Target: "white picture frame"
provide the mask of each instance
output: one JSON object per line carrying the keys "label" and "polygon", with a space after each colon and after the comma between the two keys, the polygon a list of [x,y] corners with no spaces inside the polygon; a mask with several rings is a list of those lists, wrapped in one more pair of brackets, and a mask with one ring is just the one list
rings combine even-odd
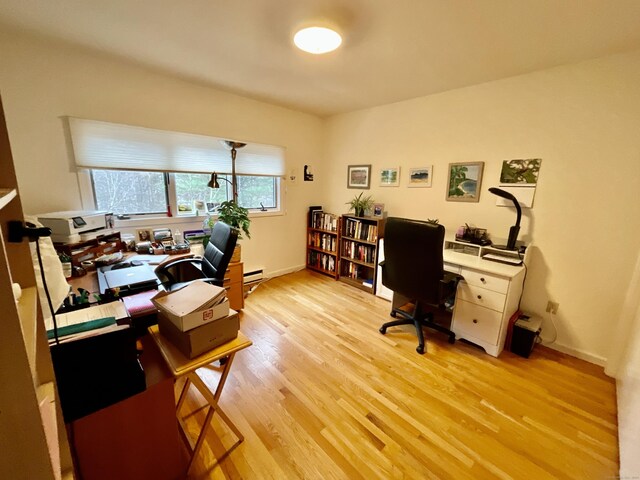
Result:
{"label": "white picture frame", "polygon": [[407,187],[418,188],[428,188],[432,186],[432,179],[433,165],[422,167],[409,167],[408,183]]}
{"label": "white picture frame", "polygon": [[380,186],[385,187],[398,187],[400,183],[400,166],[394,167],[385,167],[381,168],[379,178],[380,182]]}

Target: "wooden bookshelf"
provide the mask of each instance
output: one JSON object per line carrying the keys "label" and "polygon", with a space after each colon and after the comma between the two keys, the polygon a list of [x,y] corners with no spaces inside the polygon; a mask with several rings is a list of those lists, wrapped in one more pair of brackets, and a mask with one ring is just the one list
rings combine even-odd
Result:
{"label": "wooden bookshelf", "polygon": [[385,218],[359,217],[352,215],[343,215],[340,220],[340,257],[339,280],[370,293],[375,293],[379,245],[378,240],[384,236]]}
{"label": "wooden bookshelf", "polygon": [[[0,390],[0,445],[4,446],[0,459],[0,479],[33,478],[48,480],[57,480],[66,475],[73,475],[72,461],[65,428],[60,407],[41,305],[37,293],[36,279],[28,240],[9,242],[8,236],[9,222],[25,220],[2,107],[0,102],[0,197],[0,310],[2,314],[2,334],[0,338],[0,376],[2,383]],[[13,292],[12,283],[20,284],[21,295],[17,302]]]}
{"label": "wooden bookshelf", "polygon": [[309,214],[307,233],[307,248],[306,267],[337,279],[338,277],[339,258],[338,254],[339,240],[339,219],[337,215],[325,212],[321,210],[315,210]]}

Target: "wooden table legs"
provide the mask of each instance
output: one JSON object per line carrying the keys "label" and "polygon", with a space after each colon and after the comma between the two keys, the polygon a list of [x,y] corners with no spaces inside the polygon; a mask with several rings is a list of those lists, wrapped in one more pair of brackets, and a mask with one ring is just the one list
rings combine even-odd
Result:
{"label": "wooden table legs", "polygon": [[[189,474],[195,459],[200,451],[210,425],[213,415],[217,412],[224,422],[233,432],[239,440],[237,443],[241,443],[245,438],[231,420],[221,408],[218,402],[235,356],[235,352],[228,356],[223,368],[221,377],[216,388],[215,393],[212,393],[210,389],[194,370],[186,374],[186,380],[181,392],[179,398],[176,408],[176,414],[180,425],[183,438],[190,453],[190,457],[187,474]],[[180,414],[180,411],[186,397],[187,392],[191,384],[198,389],[209,405],[207,413],[201,430],[195,442],[188,434],[185,423]]]}

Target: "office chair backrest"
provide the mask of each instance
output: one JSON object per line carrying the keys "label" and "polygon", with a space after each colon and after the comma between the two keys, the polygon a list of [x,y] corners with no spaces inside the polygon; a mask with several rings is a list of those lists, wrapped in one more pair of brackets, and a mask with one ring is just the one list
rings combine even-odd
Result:
{"label": "office chair backrest", "polygon": [[208,244],[206,245],[202,264],[202,270],[206,277],[222,280],[236,245],[238,236],[238,231],[232,228],[224,222],[218,221],[214,224]]}
{"label": "office chair backrest", "polygon": [[407,297],[428,303],[439,304],[440,281],[443,277],[443,247],[445,228],[441,225],[417,220],[389,217],[385,226],[384,249],[385,260],[382,278],[382,282],[386,287]]}

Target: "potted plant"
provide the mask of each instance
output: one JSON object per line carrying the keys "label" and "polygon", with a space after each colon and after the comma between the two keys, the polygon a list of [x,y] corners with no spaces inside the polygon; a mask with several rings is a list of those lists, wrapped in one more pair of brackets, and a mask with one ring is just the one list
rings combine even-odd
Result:
{"label": "potted plant", "polygon": [[371,209],[373,207],[374,201],[370,195],[363,197],[363,192],[356,196],[350,201],[345,203],[350,206],[350,210],[353,210],[355,215],[360,217],[364,216],[366,211]]}
{"label": "potted plant", "polygon": [[[249,229],[251,220],[249,218],[247,209],[238,205],[235,201],[230,200],[221,203],[217,210],[218,220],[222,221],[238,231],[238,241],[243,238],[242,234],[246,235],[247,239],[251,239]],[[237,243],[231,261],[236,262],[240,261],[241,257],[241,247]]]}

